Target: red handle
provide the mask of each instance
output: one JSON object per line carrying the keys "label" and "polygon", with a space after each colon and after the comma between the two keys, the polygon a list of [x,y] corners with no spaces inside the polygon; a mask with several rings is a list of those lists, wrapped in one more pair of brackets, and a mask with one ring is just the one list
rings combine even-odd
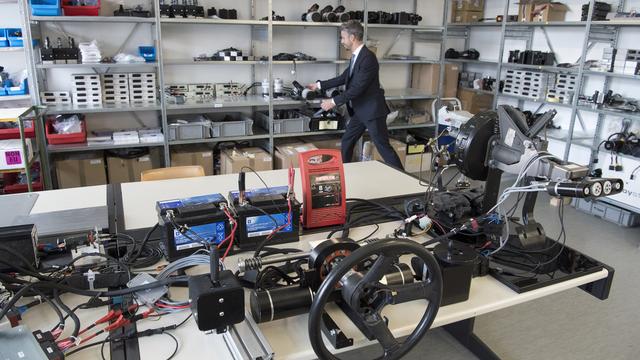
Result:
{"label": "red handle", "polygon": [[[312,167],[322,166],[327,164],[334,165],[339,165],[341,158],[341,151],[334,149],[318,149],[316,150],[312,150],[300,153],[301,159],[307,166]],[[319,156],[323,156],[324,155],[332,157],[330,160],[315,164],[316,163],[309,163],[309,159]]]}

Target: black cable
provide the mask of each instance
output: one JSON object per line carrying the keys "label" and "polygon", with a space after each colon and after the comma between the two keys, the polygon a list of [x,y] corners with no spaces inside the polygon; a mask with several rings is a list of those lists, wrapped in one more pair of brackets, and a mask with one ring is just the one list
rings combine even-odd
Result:
{"label": "black cable", "polygon": [[373,232],[372,232],[368,235],[361,239],[356,241],[357,243],[362,242],[368,239],[374,235],[380,228],[380,226],[376,223],[377,224],[372,224],[376,226],[376,227]]}
{"label": "black cable", "polygon": [[77,337],[80,330],[81,324],[80,326],[80,321],[75,312],[72,312],[70,308],[61,300],[60,295],[59,289],[53,288],[53,296],[55,300],[59,307],[69,315],[72,320],[74,324],[74,328],[72,334],[73,338]]}
{"label": "black cable", "polygon": [[65,322],[61,309],[60,311],[60,307],[56,305],[53,301],[42,292],[38,289],[34,289],[34,292],[39,295],[41,299],[45,302],[50,305],[50,306],[55,312],[58,316],[59,320],[59,326],[62,325],[63,327]]}
{"label": "black cable", "polygon": [[179,343],[175,336],[170,333],[166,332],[162,334],[170,336],[174,341],[175,343],[175,348],[173,352],[167,359],[167,360],[171,360],[177,353],[179,349]]}
{"label": "black cable", "polygon": [[43,281],[26,284],[22,289],[15,293],[13,297],[0,312],[0,318],[4,317],[10,308],[13,307],[18,300],[34,287],[52,289],[56,289],[84,296],[97,297],[113,297],[131,294],[140,291],[154,288],[188,280],[188,276],[176,276],[171,278],[159,280],[155,282],[139,286],[119,290],[107,291],[96,291],[76,289],[70,286],[59,283]]}
{"label": "black cable", "polygon": [[[135,263],[135,262],[141,254],[145,245],[146,245],[150,238],[153,232],[154,232],[158,229],[159,225],[158,223],[155,223],[153,227],[146,233],[144,238],[137,253],[129,259],[128,258],[128,263],[131,264]],[[134,250],[135,248],[135,242],[134,244]]]}

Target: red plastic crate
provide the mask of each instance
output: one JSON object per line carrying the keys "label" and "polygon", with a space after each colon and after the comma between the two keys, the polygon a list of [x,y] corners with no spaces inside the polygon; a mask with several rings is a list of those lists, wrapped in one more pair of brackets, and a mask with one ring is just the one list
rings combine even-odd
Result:
{"label": "red plastic crate", "polygon": [[[6,194],[10,194],[23,193],[28,192],[28,188],[27,184],[14,184],[10,185],[5,185],[4,188],[4,193]],[[35,191],[42,191],[44,190],[43,185],[40,181],[36,181],[32,183],[32,190]]]}
{"label": "red plastic crate", "polygon": [[95,0],[95,5],[77,6],[71,5],[73,2],[70,0],[62,0],[62,6],[64,16],[98,16],[100,8],[100,0]]}
{"label": "red plastic crate", "polygon": [[[10,129],[0,129],[0,140],[11,139],[19,139],[20,137],[20,133],[18,128],[14,128]],[[34,138],[35,136],[35,129],[32,122],[32,125],[29,127],[25,127],[24,129],[26,138]]]}
{"label": "red plastic crate", "polygon": [[46,125],[46,137],[49,144],[54,145],[64,144],[81,143],[85,142],[87,137],[86,124],[84,120],[82,120],[81,125],[82,132],[71,134],[58,134],[54,133],[54,129],[52,124],[52,120],[47,120]]}

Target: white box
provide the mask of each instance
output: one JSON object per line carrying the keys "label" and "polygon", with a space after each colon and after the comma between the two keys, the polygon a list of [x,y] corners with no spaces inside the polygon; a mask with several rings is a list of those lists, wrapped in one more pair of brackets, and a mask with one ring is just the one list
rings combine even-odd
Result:
{"label": "white box", "polygon": [[114,144],[132,144],[139,143],[139,138],[138,131],[133,130],[135,131],[122,131],[114,132],[112,136],[113,138]]}
{"label": "white box", "polygon": [[30,138],[26,138],[25,141],[27,149],[27,153],[25,157],[22,146],[21,139],[0,140],[0,170],[13,170],[25,168],[29,162],[33,159],[33,146]]}

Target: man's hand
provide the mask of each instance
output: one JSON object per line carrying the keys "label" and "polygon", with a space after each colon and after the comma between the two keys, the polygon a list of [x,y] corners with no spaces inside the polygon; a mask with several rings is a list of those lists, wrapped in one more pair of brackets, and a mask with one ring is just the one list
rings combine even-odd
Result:
{"label": "man's hand", "polygon": [[318,87],[317,84],[318,83],[311,83],[307,85],[307,88],[312,91],[316,91]]}
{"label": "man's hand", "polygon": [[322,100],[321,107],[324,111],[329,111],[335,107],[336,106],[332,99],[324,99],[326,100]]}

